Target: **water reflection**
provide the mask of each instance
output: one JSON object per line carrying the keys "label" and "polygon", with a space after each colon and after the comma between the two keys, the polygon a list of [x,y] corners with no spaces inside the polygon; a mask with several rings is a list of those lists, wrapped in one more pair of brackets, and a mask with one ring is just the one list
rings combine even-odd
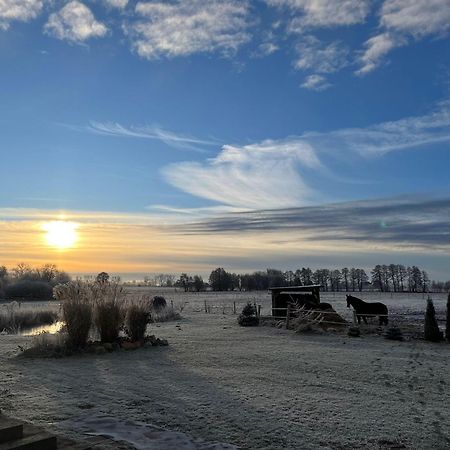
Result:
{"label": "water reflection", "polygon": [[20,332],[20,335],[27,336],[35,336],[45,332],[51,334],[55,334],[61,330],[65,322],[59,321],[56,322],[48,325],[43,325],[35,327],[29,328]]}

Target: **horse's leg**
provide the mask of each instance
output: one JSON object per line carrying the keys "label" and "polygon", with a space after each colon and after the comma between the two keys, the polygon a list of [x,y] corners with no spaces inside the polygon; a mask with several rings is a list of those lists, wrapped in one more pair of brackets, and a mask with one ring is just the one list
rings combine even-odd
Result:
{"label": "horse's leg", "polygon": [[367,316],[362,316],[363,319],[365,324],[368,325],[368,323],[366,317]]}
{"label": "horse's leg", "polygon": [[357,316],[358,326],[361,322],[361,317],[362,316],[358,315]]}

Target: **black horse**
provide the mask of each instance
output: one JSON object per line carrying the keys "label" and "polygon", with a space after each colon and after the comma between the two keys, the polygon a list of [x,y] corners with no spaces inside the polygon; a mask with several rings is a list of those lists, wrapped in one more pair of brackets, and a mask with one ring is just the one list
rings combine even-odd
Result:
{"label": "black horse", "polygon": [[351,295],[347,295],[347,307],[353,306],[357,316],[358,323],[359,325],[362,317],[366,325],[368,323],[366,317],[369,316],[379,316],[379,325],[388,324],[388,309],[386,305],[382,303],[378,302],[374,303],[368,303],[358,298]]}

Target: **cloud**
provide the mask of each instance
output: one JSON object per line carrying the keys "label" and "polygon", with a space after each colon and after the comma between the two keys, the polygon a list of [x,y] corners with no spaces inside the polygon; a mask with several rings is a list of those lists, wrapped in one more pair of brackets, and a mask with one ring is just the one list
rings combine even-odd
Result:
{"label": "cloud", "polygon": [[234,213],[193,223],[183,227],[183,232],[195,234],[209,234],[275,231],[280,233],[295,232],[298,238],[307,241],[346,241],[378,243],[403,247],[429,247],[446,251],[450,248],[450,198],[437,199],[418,197],[393,198],[329,204],[319,206],[272,210],[266,210]]}
{"label": "cloud", "polygon": [[217,145],[217,141],[199,139],[194,137],[175,133],[155,125],[142,126],[138,127],[125,127],[117,123],[108,122],[104,123],[92,121],[87,128],[87,130],[93,133],[109,136],[124,137],[150,139],[159,140],[172,147],[191,150],[201,152],[205,151],[202,147],[206,146]]}
{"label": "cloud", "polygon": [[216,157],[209,159],[202,163],[196,162],[185,162],[173,164],[163,169],[163,175],[170,184],[192,195],[230,206],[246,209],[253,209],[295,206],[309,203],[316,194],[306,184],[298,169],[321,169],[321,164],[310,144],[299,140],[276,141],[268,140],[260,143],[247,145],[241,147],[226,145]]}
{"label": "cloud", "polygon": [[43,9],[43,0],[0,0],[0,30],[4,30],[8,29],[11,21],[18,21],[27,22],[37,17]]}
{"label": "cloud", "polygon": [[234,54],[239,47],[250,40],[250,36],[247,31],[249,10],[247,1],[227,0],[211,0],[207,2],[200,0],[179,0],[173,3],[153,2],[141,2],[137,3],[135,10],[140,19],[124,28],[131,37],[133,47],[142,58],[155,59],[162,57],[173,57],[186,56],[196,53],[206,53],[219,52],[223,54]]}
{"label": "cloud", "polygon": [[309,35],[304,37],[302,41],[296,45],[297,58],[294,64],[296,68],[300,70],[311,69],[318,73],[333,73],[345,67],[348,63],[348,49],[344,47],[338,42],[334,42],[328,45],[323,45],[320,40],[313,36]]}
{"label": "cloud", "polygon": [[401,46],[407,45],[410,40],[419,40],[429,36],[441,37],[446,35],[450,27],[450,0],[386,0],[381,7],[379,25],[382,31],[378,34],[366,41],[364,50],[360,58],[361,67],[356,73],[360,75],[364,75],[372,71],[382,64],[385,56],[392,50]]}
{"label": "cloud", "polygon": [[303,88],[316,91],[322,91],[327,89],[332,86],[330,85],[332,84],[328,83],[325,77],[321,75],[315,74],[308,76],[305,80],[301,85]]}
{"label": "cloud", "polygon": [[[324,199],[324,195],[320,190],[320,177],[340,183],[355,183],[354,178],[348,179],[329,170],[323,162],[333,158],[342,158],[343,162],[356,161],[362,157],[379,157],[387,153],[436,144],[450,141],[450,113],[449,104],[443,102],[437,110],[426,115],[406,118],[400,120],[376,124],[363,128],[340,129],[324,133],[310,132],[280,140],[267,140],[257,143],[240,146],[224,145],[217,156],[201,162],[181,162],[170,165],[162,170],[163,176],[173,186],[189,194],[221,204],[236,208],[252,210],[304,206]],[[312,82],[312,88],[318,88],[320,84]]]}
{"label": "cloud", "polygon": [[294,15],[290,22],[289,29],[291,32],[302,33],[308,28],[323,27],[348,26],[363,23],[370,10],[370,0],[270,0],[266,0],[268,4],[277,7],[290,9]]}
{"label": "cloud", "polygon": [[127,6],[128,2],[128,0],[103,0],[106,5],[107,6],[111,8],[123,9]]}
{"label": "cloud", "polygon": [[395,121],[381,123],[362,128],[351,128],[338,130],[325,133],[307,133],[302,137],[313,145],[323,148],[338,149],[356,152],[364,156],[373,156],[382,155],[392,151],[397,151],[450,141],[450,105],[444,101],[435,111],[425,115],[409,117]]}
{"label": "cloud", "polygon": [[76,43],[81,43],[91,38],[102,37],[106,35],[107,31],[107,27],[102,23],[96,20],[92,12],[87,6],[80,2],[75,0],[68,3],[58,12],[52,13],[44,27],[45,32],[52,36],[62,40],[67,40]]}

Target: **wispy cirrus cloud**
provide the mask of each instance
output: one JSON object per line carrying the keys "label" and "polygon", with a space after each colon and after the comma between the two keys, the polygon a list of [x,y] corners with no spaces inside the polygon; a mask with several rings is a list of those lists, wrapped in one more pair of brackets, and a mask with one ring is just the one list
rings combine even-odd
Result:
{"label": "wispy cirrus cloud", "polygon": [[200,152],[205,152],[205,147],[219,144],[218,141],[201,139],[194,137],[173,132],[165,129],[156,125],[136,126],[126,127],[120,124],[112,122],[100,122],[92,121],[85,129],[90,132],[107,136],[137,138],[159,140],[172,147]]}
{"label": "wispy cirrus cloud", "polygon": [[450,141],[450,106],[448,102],[443,102],[436,110],[425,115],[408,117],[400,120],[380,123],[363,128],[350,128],[332,131],[327,133],[306,133],[303,137],[313,145],[323,148],[339,149],[355,152],[363,156],[379,156],[390,152],[426,146],[442,142]]}
{"label": "wispy cirrus cloud", "polygon": [[249,7],[247,1],[225,0],[213,0],[206,2],[202,0],[178,0],[172,3],[156,2],[137,2],[135,9],[137,20],[125,26],[125,31],[131,38],[133,47],[140,56],[147,59],[156,59],[162,57],[177,57],[190,55],[194,53],[207,53],[218,52],[224,54],[234,54],[240,46],[249,41],[251,37],[248,31]]}
{"label": "wispy cirrus cloud", "polygon": [[255,209],[275,207],[286,207],[309,203],[317,196],[308,186],[299,171],[303,169],[321,169],[321,164],[313,148],[306,141],[290,139],[283,141],[275,141],[269,140],[239,147],[226,145],[215,158],[211,158],[203,162],[186,162],[176,163],[164,168],[162,172],[166,180],[174,186],[192,195],[214,201],[224,205],[246,209]]}
{"label": "wispy cirrus cloud", "polygon": [[447,35],[450,28],[450,0],[385,0],[380,11],[379,25],[381,32],[366,41],[365,48],[360,57],[360,68],[356,74],[364,75],[374,70],[381,65],[386,55],[394,49],[406,45],[412,40],[419,40],[428,37],[441,37]]}
{"label": "wispy cirrus cloud", "polygon": [[[347,161],[352,160],[356,165],[361,158],[380,157],[390,152],[422,147],[426,150],[429,145],[450,141],[450,106],[444,102],[434,111],[426,115],[406,118],[400,120],[376,124],[363,128],[350,128],[336,130],[324,133],[310,132],[280,140],[267,140],[257,143],[240,146],[224,145],[216,157],[200,162],[182,162],[173,164],[163,168],[162,172],[167,182],[186,193],[230,207],[252,210],[303,206],[324,200],[325,196],[320,187],[322,177],[338,183],[355,182],[353,177],[348,180],[328,169],[325,163],[330,156]],[[307,176],[313,171],[314,177]]]}
{"label": "wispy cirrus cloud", "polygon": [[37,17],[41,12],[43,8],[44,2],[43,0],[0,0],[0,30],[7,30],[9,27],[11,22],[16,21],[27,22]]}
{"label": "wispy cirrus cloud", "polygon": [[328,45],[324,45],[320,40],[313,36],[309,35],[303,38],[302,41],[297,44],[296,48],[297,58],[295,62],[295,67],[302,70],[309,69],[321,74],[335,72],[345,67],[348,63],[348,49],[339,42],[334,42]]}
{"label": "wispy cirrus cloud", "polygon": [[316,74],[314,74],[306,77],[305,81],[301,84],[301,88],[302,87],[309,90],[318,91],[322,91],[327,89],[331,87],[332,85],[328,82],[324,76]]}
{"label": "wispy cirrus cloud", "polygon": [[73,0],[68,3],[61,9],[57,12],[52,13],[44,27],[46,33],[61,40],[66,40],[73,43],[82,43],[92,38],[97,38],[105,36],[108,30],[104,24],[96,20],[90,8],[77,0]]}
{"label": "wispy cirrus cloud", "polygon": [[402,247],[431,248],[447,252],[450,247],[450,198],[405,197],[392,198],[327,204],[319,206],[283,209],[240,212],[207,219],[184,226],[182,232],[190,234],[210,234],[256,232],[296,233],[298,239],[306,241],[352,241],[364,245],[368,243]]}
{"label": "wispy cirrus cloud", "polygon": [[289,26],[290,31],[303,33],[306,29],[323,27],[348,26],[363,23],[370,10],[371,0],[336,0],[332,1],[326,0],[265,0],[270,5],[290,9],[293,15],[290,21]]}

